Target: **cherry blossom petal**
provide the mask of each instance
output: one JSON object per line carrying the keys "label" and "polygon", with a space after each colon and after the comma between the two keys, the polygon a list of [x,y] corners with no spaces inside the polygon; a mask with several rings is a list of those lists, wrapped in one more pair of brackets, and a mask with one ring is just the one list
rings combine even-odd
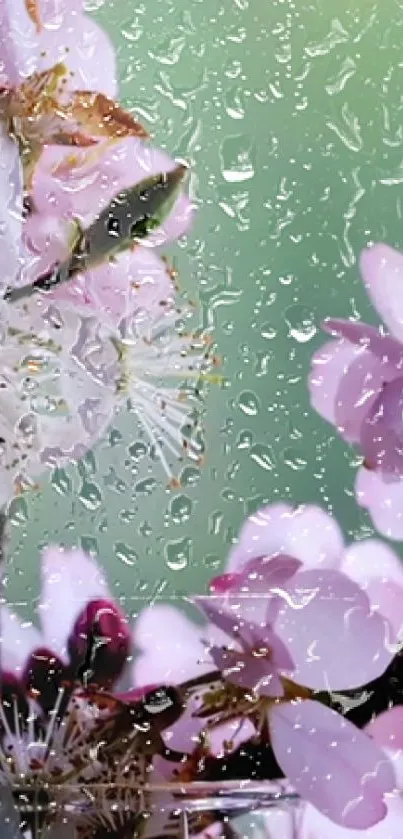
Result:
{"label": "cherry blossom petal", "polygon": [[39,16],[42,24],[46,26],[51,23],[54,28],[55,25],[62,26],[66,18],[66,16],[72,13],[82,13],[84,10],[84,0],[37,0]]}
{"label": "cherry blossom petal", "polygon": [[234,614],[229,610],[231,606],[231,601],[226,598],[210,596],[195,596],[193,601],[202,611],[208,619],[226,635],[232,638],[241,636],[241,629],[244,624],[243,620],[240,618],[236,612]]}
{"label": "cherry blossom petal", "polygon": [[340,570],[360,585],[368,596],[372,607],[389,620],[394,630],[395,636],[399,636],[403,628],[403,568],[401,560],[387,544],[374,539],[353,543],[344,553]]}
{"label": "cherry blossom petal", "polygon": [[56,546],[46,548],[42,555],[42,592],[39,612],[43,630],[44,641],[49,648],[65,661],[68,636],[77,617],[88,602],[94,599],[110,599],[109,590],[104,575],[96,561],[80,550],[65,550]]}
{"label": "cherry blossom petal", "polygon": [[384,819],[371,827],[364,830],[341,828],[309,804],[305,807],[298,835],[298,839],[345,839],[381,839],[401,839],[403,818],[403,799],[397,795],[393,795],[386,798],[387,813]]}
{"label": "cherry blossom petal", "polygon": [[371,352],[381,361],[386,364],[396,365],[398,370],[403,370],[403,348],[401,343],[378,329],[365,323],[332,318],[328,318],[322,325],[323,330],[326,332],[348,341]]}
{"label": "cherry blossom petal", "polygon": [[308,505],[295,508],[285,504],[268,505],[248,518],[242,528],[236,545],[230,553],[227,563],[226,570],[230,572],[240,570],[248,560],[279,554],[286,554],[299,560],[308,567],[324,566],[337,567],[344,544],[342,533],[334,519],[319,507]]}
{"label": "cherry blossom petal", "polygon": [[72,224],[61,218],[53,215],[45,215],[41,213],[33,213],[25,220],[23,234],[26,251],[21,280],[21,284],[31,283],[43,274],[47,272],[68,255],[73,228]]}
{"label": "cherry blossom petal", "polygon": [[57,301],[65,301],[80,309],[86,314],[103,312],[103,316],[112,324],[117,326],[122,318],[137,313],[144,312],[146,316],[157,315],[174,300],[174,290],[166,263],[154,251],[141,247],[121,253],[114,262],[104,264],[91,271],[79,275],[53,291],[51,296]]}
{"label": "cherry blossom petal", "polygon": [[391,627],[381,616],[371,611],[368,597],[357,584],[338,571],[328,569],[299,571],[287,584],[283,593],[278,594],[284,598],[275,625],[275,631],[286,645],[295,665],[293,680],[308,687],[320,690],[338,690],[362,686],[382,674],[392,660],[394,652],[390,644]]}
{"label": "cherry blossom petal", "polygon": [[1,196],[0,225],[0,293],[4,293],[7,287],[15,286],[21,267],[22,199],[22,172],[17,144],[6,135],[4,126],[0,124],[0,192]]}
{"label": "cherry blossom petal", "polygon": [[[35,205],[40,212],[79,217],[88,225],[119,191],[129,188],[153,175],[171,171],[177,166],[177,162],[166,153],[137,138],[130,137],[112,145],[107,143],[99,145],[97,149],[71,154],[71,150],[48,147],[43,153],[40,166],[36,170],[33,187],[33,198]],[[184,196],[178,199],[170,215],[158,235],[158,245],[181,235],[190,221],[191,215],[188,198]],[[155,238],[150,238],[150,244],[156,244]]]}
{"label": "cherry blossom petal", "polygon": [[210,649],[210,654],[217,669],[222,673],[224,680],[244,689],[251,689],[260,695],[277,698],[283,696],[284,691],[281,680],[273,664],[266,659],[254,658],[251,652],[241,652],[231,649],[220,648],[215,646]]}
{"label": "cherry blossom petal", "polygon": [[357,357],[357,348],[349,342],[342,340],[336,340],[325,343],[313,356],[311,362],[312,366],[308,381],[309,390],[312,407],[326,420],[336,426],[336,416],[335,412],[338,392],[340,385],[350,366]]}
{"label": "cherry blossom petal", "polygon": [[38,37],[34,23],[28,15],[25,0],[0,0],[1,59],[0,66],[0,86],[17,85],[27,76],[36,71],[39,46]]}
{"label": "cherry blossom petal", "polygon": [[403,376],[401,375],[385,383],[373,404],[366,420],[362,425],[360,439],[360,448],[368,468],[376,469],[389,476],[399,478],[403,477],[403,423],[402,419],[403,407]]}
{"label": "cherry blossom petal", "polygon": [[117,90],[117,70],[115,52],[108,36],[94,20],[86,15],[75,14],[65,16],[61,27],[48,26],[42,32],[40,38],[40,48],[36,70],[41,71],[50,68],[59,62],[65,62],[70,72],[70,81],[69,85],[70,89],[97,91],[104,93],[112,98],[116,98]]}
{"label": "cherry blossom petal", "polygon": [[360,267],[365,287],[374,305],[393,336],[403,342],[403,254],[386,244],[379,243],[364,250],[360,257]]}
{"label": "cherry blossom petal", "polygon": [[192,223],[194,214],[194,205],[186,194],[181,194],[177,200],[173,209],[166,220],[162,225],[149,234],[146,241],[146,247],[160,247],[176,240],[187,234]]}
{"label": "cherry blossom petal", "polygon": [[383,362],[370,352],[356,347],[356,357],[349,367],[338,388],[335,410],[336,425],[340,434],[349,442],[360,443],[362,448],[362,432],[363,424],[369,415],[384,387],[385,383],[393,381],[398,374],[394,365]]}
{"label": "cherry blossom petal", "polygon": [[375,527],[379,532],[390,539],[399,540],[403,539],[403,481],[399,480],[395,481],[389,480],[379,472],[362,467],[358,471],[355,484],[355,494],[357,503],[368,511]]}
{"label": "cherry blossom petal", "polygon": [[277,613],[276,604],[278,600],[276,594],[272,592],[285,584],[302,565],[300,561],[288,556],[280,554],[270,559],[263,557],[249,561],[239,573],[221,575],[210,582],[209,586],[211,594],[222,598],[221,603],[230,612],[237,615],[239,619],[262,626],[273,621]]}
{"label": "cherry blossom petal", "polygon": [[375,717],[366,727],[366,731],[375,741],[380,747],[391,749],[403,749],[403,706],[396,706]]}
{"label": "cherry blossom petal", "polygon": [[396,782],[392,764],[371,738],[334,711],[317,702],[307,700],[301,702],[273,705],[268,716],[272,746],[280,766],[287,778],[301,796],[338,825],[355,829],[368,829],[386,816],[385,795],[393,790]]}
{"label": "cherry blossom petal", "polygon": [[31,623],[26,621],[22,623],[18,615],[12,612],[5,606],[1,606],[0,611],[0,620],[2,637],[1,654],[2,669],[13,672],[16,676],[21,676],[27,660],[35,648],[39,647],[42,641],[40,631]]}
{"label": "cherry blossom petal", "polygon": [[140,685],[150,683],[170,683],[175,684],[208,672],[213,667],[202,641],[203,629],[190,621],[177,609],[168,605],[154,605],[142,611],[134,626],[134,641],[140,652],[133,665],[132,675],[134,685]]}

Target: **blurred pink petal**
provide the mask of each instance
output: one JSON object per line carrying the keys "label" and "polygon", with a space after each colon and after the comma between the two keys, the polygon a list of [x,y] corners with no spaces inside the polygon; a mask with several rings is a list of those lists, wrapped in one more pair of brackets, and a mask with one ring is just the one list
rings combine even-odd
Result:
{"label": "blurred pink petal", "polygon": [[363,425],[381,393],[385,383],[393,380],[397,374],[395,365],[385,363],[369,352],[355,347],[356,358],[351,364],[340,381],[335,404],[335,420],[339,432],[347,441],[360,443],[362,452],[362,433]]}
{"label": "blurred pink petal", "polygon": [[387,796],[386,802],[387,806],[387,813],[384,819],[371,827],[364,830],[341,828],[309,804],[305,807],[298,833],[292,839],[325,839],[372,839],[401,839],[403,819],[403,800],[397,795]]}
{"label": "blurred pink petal", "polygon": [[311,362],[312,366],[308,381],[311,403],[315,410],[326,420],[332,424],[336,424],[336,417],[335,412],[338,396],[338,391],[341,383],[350,366],[357,357],[357,348],[349,342],[342,340],[336,340],[325,343],[313,356]]}
{"label": "blurred pink petal", "polygon": [[[140,653],[135,659],[132,669],[132,683],[136,685],[152,683],[178,684],[214,670],[214,664],[202,640],[207,633],[216,641],[225,637],[213,628],[199,626],[190,621],[177,608],[166,605],[156,605],[142,610],[134,628],[134,641]],[[181,751],[191,752],[198,743],[199,734],[205,728],[205,720],[193,716],[201,704],[197,694],[190,698],[182,717],[168,730],[164,731],[164,741],[168,747]],[[214,753],[220,753],[223,749],[225,740],[233,737],[240,720],[219,727],[212,737],[210,745]],[[245,724],[235,740],[236,745],[242,742],[250,736],[252,728],[250,724]]]}
{"label": "blurred pink petal", "polygon": [[40,19],[45,26],[51,23],[53,25],[62,25],[67,15],[71,13],[80,13],[84,11],[84,0],[37,0]]}
{"label": "blurred pink petal", "polygon": [[38,37],[35,26],[27,12],[25,0],[0,0],[0,20],[1,42],[0,53],[1,61],[0,86],[15,85],[20,83],[22,79],[36,70],[39,47]]}
{"label": "blurred pink petal", "polygon": [[395,783],[394,771],[391,763],[371,739],[340,715],[317,702],[308,700],[300,702],[272,705],[269,716],[271,740],[276,757],[285,775],[300,795],[337,824],[354,829],[365,829],[377,823],[386,815],[385,795],[393,790]]}
{"label": "blurred pink petal", "polygon": [[356,501],[359,505],[367,509],[375,526],[382,534],[391,539],[399,540],[403,539],[403,482],[385,479],[382,473],[362,467],[358,471],[355,486]]}
{"label": "blurred pink petal", "polygon": [[284,642],[295,664],[293,680],[308,687],[320,690],[340,690],[364,685],[383,673],[393,658],[393,650],[387,647],[391,632],[389,625],[381,616],[371,611],[368,598],[359,586],[340,572],[328,569],[299,571],[287,584],[283,593],[278,594],[284,599],[274,626],[275,631]]}
{"label": "blurred pink petal", "polygon": [[68,637],[76,618],[90,600],[99,599],[110,599],[109,589],[104,576],[97,562],[79,549],[67,550],[55,546],[46,548],[42,555],[42,590],[39,614],[46,642],[53,652],[65,660],[66,654]]}
{"label": "blurred pink petal", "polygon": [[117,89],[117,70],[115,52],[108,36],[93,19],[83,14],[64,16],[62,27],[49,26],[42,31],[40,37],[40,48],[35,69],[39,71],[48,69],[59,62],[63,62],[67,65],[71,75],[70,89],[81,90],[98,91],[116,99]]}
{"label": "blurred pink petal", "polygon": [[4,127],[0,124],[0,191],[1,197],[0,220],[0,293],[3,294],[7,287],[14,286],[21,267],[20,263],[22,252],[21,240],[22,226],[22,172],[18,148],[15,142],[6,135]]}
{"label": "blurred pink petal", "polygon": [[280,553],[295,557],[308,567],[326,566],[337,566],[344,546],[344,541],[340,529],[334,519],[319,507],[306,505],[294,509],[287,504],[274,504],[263,508],[247,519],[241,530],[237,544],[232,550],[227,561],[226,571],[235,571],[241,569],[248,560]]}
{"label": "blurred pink petal", "polygon": [[232,638],[240,636],[240,631],[243,625],[243,621],[236,612],[232,613],[230,607],[230,601],[226,598],[207,596],[195,596],[193,601],[202,611],[207,618],[224,633]]}
{"label": "blurred pink petal", "polygon": [[177,608],[167,605],[155,605],[143,610],[136,621],[134,631],[134,641],[141,654],[134,661],[132,673],[132,682],[136,685],[151,683],[170,683],[175,684],[208,672],[213,668],[201,639],[203,632],[202,628],[188,620]]}
{"label": "blurred pink petal", "polygon": [[26,661],[36,647],[41,644],[41,635],[39,631],[31,622],[25,621],[22,623],[18,615],[10,611],[8,607],[2,605],[0,609],[0,618],[2,637],[1,653],[2,659],[2,670],[11,672],[20,677],[25,667]]}
{"label": "blurred pink petal", "polygon": [[394,337],[403,342],[403,254],[386,244],[380,243],[364,250],[360,258],[360,267],[365,287],[376,309]]}
{"label": "blurred pink petal", "polygon": [[281,554],[269,559],[264,557],[249,561],[239,573],[225,574],[212,580],[209,584],[211,595],[222,596],[222,605],[229,611],[246,621],[264,626],[273,620],[277,612],[278,597],[271,591],[285,585],[288,580],[301,566],[301,562],[291,557]]}
{"label": "blurred pink petal", "polygon": [[375,469],[385,474],[399,478],[403,477],[403,375],[390,381],[385,382],[383,388],[370,408],[365,421],[362,425],[360,439],[360,448],[365,459],[370,468]]}
{"label": "blurred pink petal", "polygon": [[23,283],[33,282],[37,278],[51,269],[59,261],[66,257],[69,251],[69,238],[72,234],[73,226],[59,217],[52,215],[45,215],[41,213],[33,213],[25,220],[23,232],[24,242],[26,250],[22,278]]}
{"label": "blurred pink petal", "polygon": [[155,252],[138,246],[135,250],[127,251],[118,256],[114,262],[104,264],[91,271],[79,275],[70,282],[53,291],[52,296],[55,300],[68,302],[83,309],[87,314],[103,312],[105,317],[116,326],[123,317],[143,310],[149,315],[153,313],[158,315],[166,304],[173,301],[174,291],[166,264]]}
{"label": "blurred pink petal", "polygon": [[[62,169],[62,162],[71,159],[71,149],[57,149],[49,147],[44,152],[34,180],[33,195],[35,205],[40,212],[47,212],[80,217],[89,224],[117,193],[132,186],[153,175],[172,170],[177,164],[168,154],[134,137],[130,137],[110,146],[106,145],[101,157],[98,150],[79,151],[72,156],[78,161]],[[168,221],[168,239],[173,235],[181,235],[190,219],[189,201],[179,198]],[[157,244],[162,244],[167,238],[160,236]]]}
{"label": "blurred pink petal", "polygon": [[281,503],[270,505],[260,509],[254,514],[248,517],[242,526],[236,543],[230,552],[226,565],[226,572],[240,571],[248,561],[264,556],[271,556],[278,552],[284,552],[283,544],[289,525],[289,520],[293,513],[293,509],[290,505]]}
{"label": "blurred pink petal", "polygon": [[146,242],[146,247],[159,247],[168,243],[176,240],[187,233],[192,223],[194,211],[194,206],[188,196],[183,194],[178,199],[172,211],[165,222],[148,236]]}
{"label": "blurred pink petal", "polygon": [[342,559],[341,570],[361,586],[368,596],[372,607],[388,619],[394,631],[395,637],[399,636],[403,627],[403,566],[400,559],[389,546],[379,540],[371,539],[352,544],[345,552]]}
{"label": "blurred pink petal", "polygon": [[282,697],[284,692],[276,663],[267,657],[253,658],[253,651],[240,652],[230,649],[212,647],[210,653],[216,667],[223,675],[224,680],[246,690],[250,689],[260,696],[266,696],[276,698]]}
{"label": "blurred pink petal", "polygon": [[348,341],[371,352],[383,363],[395,365],[401,370],[403,369],[403,346],[395,339],[383,333],[379,329],[361,322],[355,322],[341,319],[329,318],[323,323],[322,328],[330,334],[335,335]]}
{"label": "blurred pink petal", "polygon": [[372,737],[379,746],[390,749],[403,749],[403,706],[397,706],[384,712],[375,718],[367,725],[366,730],[368,734]]}

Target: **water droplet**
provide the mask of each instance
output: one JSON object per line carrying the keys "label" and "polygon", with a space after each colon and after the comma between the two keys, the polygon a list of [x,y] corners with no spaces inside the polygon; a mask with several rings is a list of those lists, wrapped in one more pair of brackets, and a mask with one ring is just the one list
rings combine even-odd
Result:
{"label": "water droplet", "polygon": [[317,331],[317,328],[315,323],[313,314],[305,307],[299,305],[295,305],[290,307],[286,310],[285,317],[286,322],[289,327],[289,331],[290,337],[294,338],[299,343],[306,343],[314,337]]}
{"label": "water droplet", "polygon": [[154,477],[150,477],[142,480],[136,484],[135,489],[136,494],[143,495],[151,495],[156,485],[156,481]]}
{"label": "water droplet", "polygon": [[98,485],[90,481],[84,480],[79,493],[79,500],[86,509],[93,512],[99,509],[102,503],[102,493]]}
{"label": "water droplet", "polygon": [[192,510],[192,504],[191,499],[184,495],[179,495],[172,499],[170,506],[170,513],[172,520],[175,524],[180,524],[186,522],[190,517]]}
{"label": "water droplet", "polygon": [[181,471],[180,478],[180,482],[183,487],[187,486],[190,487],[197,485],[200,479],[201,475],[200,469],[191,466],[187,466]]}
{"label": "water droplet", "polygon": [[53,487],[58,494],[64,496],[70,493],[72,488],[72,483],[70,478],[65,469],[59,467],[54,469],[52,476],[51,482]]}
{"label": "water droplet", "polygon": [[246,430],[240,432],[236,442],[236,445],[239,450],[249,449],[252,444],[253,436],[251,432]]}
{"label": "water droplet", "polygon": [[275,459],[273,451],[269,446],[262,444],[258,443],[253,446],[250,451],[250,455],[251,459],[255,462],[262,468],[267,471],[271,471],[275,465]]}
{"label": "water droplet", "polygon": [[209,517],[208,524],[208,533],[211,535],[219,535],[220,531],[223,521],[223,514],[220,510],[216,510],[211,513]]}
{"label": "water droplet", "polygon": [[224,178],[227,182],[236,183],[251,179],[254,175],[253,154],[253,147],[250,138],[246,135],[239,135],[227,138],[221,143],[220,153],[222,172]]}
{"label": "water droplet", "polygon": [[128,452],[131,459],[137,462],[143,458],[144,458],[147,453],[147,445],[140,441],[137,441],[128,448]]}
{"label": "water droplet", "polygon": [[301,457],[300,453],[292,449],[285,449],[283,456],[284,463],[288,466],[294,471],[303,471],[307,465],[307,461]]}
{"label": "water droplet", "polygon": [[243,391],[239,396],[238,400],[238,404],[240,409],[245,415],[250,416],[255,416],[258,414],[260,407],[260,403],[258,397],[251,391]]}
{"label": "water droplet", "polygon": [[118,542],[114,544],[114,550],[116,557],[120,560],[125,564],[131,567],[135,565],[138,560],[138,556],[134,549],[122,542]]}
{"label": "water droplet", "polygon": [[227,91],[225,99],[225,105],[227,113],[233,120],[242,120],[245,115],[245,111],[244,104],[242,100],[243,94],[242,88],[238,87],[234,87]]}
{"label": "water droplet", "polygon": [[8,509],[8,519],[11,524],[15,526],[19,526],[25,524],[28,520],[28,507],[26,499],[24,496],[19,496],[13,498],[10,503]]}
{"label": "water droplet", "polygon": [[94,536],[89,536],[83,535],[80,540],[81,544],[82,550],[86,553],[93,556],[97,556],[99,552],[98,541]]}
{"label": "water droplet", "polygon": [[181,571],[188,567],[192,548],[192,540],[188,537],[184,537],[183,539],[169,542],[165,547],[164,551],[166,560],[166,564],[169,569],[175,571]]}
{"label": "water droplet", "polygon": [[275,327],[268,323],[266,323],[262,325],[260,333],[262,337],[266,339],[267,340],[272,340],[277,336],[277,332],[275,328]]}
{"label": "water droplet", "polygon": [[183,49],[186,42],[184,36],[174,38],[168,38],[157,46],[155,50],[149,52],[150,57],[161,64],[172,66],[178,63]]}
{"label": "water droplet", "polygon": [[80,476],[84,479],[88,476],[96,474],[97,469],[97,465],[95,457],[93,451],[88,451],[83,457],[80,461],[77,466]]}

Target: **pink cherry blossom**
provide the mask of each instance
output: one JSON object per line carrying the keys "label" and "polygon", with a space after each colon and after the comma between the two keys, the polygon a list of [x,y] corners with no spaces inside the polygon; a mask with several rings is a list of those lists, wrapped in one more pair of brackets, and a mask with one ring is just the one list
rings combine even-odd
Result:
{"label": "pink cherry blossom", "polygon": [[[78,0],[36,0],[37,16],[37,24],[29,13],[29,0],[0,0],[0,23],[2,35],[2,43],[0,51],[2,69],[0,80],[2,86],[17,85],[34,72],[50,68],[60,61],[66,61],[72,74],[72,82],[76,89],[97,90],[114,97],[117,91],[116,57],[108,37],[93,19],[83,13],[83,3]],[[102,62],[98,60],[102,53]]]}
{"label": "pink cherry blossom", "polygon": [[[175,725],[182,712],[182,703],[176,700],[176,692],[157,683],[132,689],[127,665],[131,650],[131,629],[128,620],[111,596],[105,577],[98,563],[80,550],[67,550],[54,546],[44,550],[41,561],[42,591],[39,607],[40,629],[24,622],[4,604],[0,611],[2,630],[2,662],[0,708],[0,809],[4,819],[8,784],[24,777],[29,785],[33,773],[37,787],[41,788],[43,771],[46,788],[55,775],[57,782],[58,817],[63,818],[63,805],[68,804],[68,824],[74,814],[73,824],[80,833],[89,823],[101,832],[107,822],[110,839],[119,839],[124,828],[133,833],[138,819],[136,784],[143,779],[141,775],[124,789],[124,802],[120,797],[122,753],[113,761],[110,754],[104,766],[102,759],[102,724],[111,721],[104,734],[109,751],[114,748],[113,730],[116,714],[129,710],[128,750],[124,780],[134,760],[132,738],[138,713],[139,730],[161,735],[152,763],[147,769],[143,782],[175,782],[177,765],[165,759]],[[171,793],[155,799],[153,793],[147,805],[151,814],[141,835],[149,839],[158,839],[177,805]],[[70,785],[63,794],[63,773],[70,777],[72,764],[78,769],[83,760],[83,777],[77,772],[77,784],[83,788],[83,798],[71,792]],[[61,823],[56,819],[45,834],[52,839],[60,839]],[[101,794],[105,784],[117,786],[113,809],[109,798]],[[4,755],[11,747],[15,753],[15,761],[5,773]],[[217,824],[213,824],[204,835],[206,839],[219,833]],[[123,730],[116,729],[118,749]],[[47,756],[46,742],[51,744],[51,754]],[[201,831],[193,824],[192,836]],[[11,813],[11,824],[15,822],[15,814]],[[67,729],[72,736],[64,736]]]}
{"label": "pink cherry blossom", "polygon": [[350,443],[357,446],[363,457],[363,464],[358,471],[355,490],[358,503],[368,510],[376,528],[391,539],[403,538],[403,519],[401,511],[403,496],[403,461],[402,454],[403,432],[402,417],[403,395],[403,314],[400,289],[403,277],[403,255],[386,244],[378,244],[361,253],[360,266],[365,287],[386,328],[382,326],[377,329],[362,323],[328,318],[323,328],[335,338],[317,351],[313,358],[309,384],[311,403],[321,416],[336,427],[339,434]]}
{"label": "pink cherry blossom", "polygon": [[[219,669],[226,680],[261,697],[267,716],[271,742],[280,766],[297,791],[334,821],[352,829],[368,827],[385,816],[384,795],[394,787],[395,777],[392,764],[369,737],[341,716],[315,701],[313,691],[340,691],[362,686],[384,672],[393,657],[402,621],[403,576],[399,559],[387,545],[373,539],[347,546],[335,520],[320,508],[309,506],[294,508],[286,504],[275,504],[260,510],[246,521],[227,561],[226,572],[211,582],[209,598],[197,598],[209,622],[201,629],[171,606],[154,606],[143,611],[136,624],[136,643],[142,654],[135,660],[133,682],[165,679],[177,683]],[[180,720],[174,729],[184,738],[197,738],[200,731],[200,718]],[[349,784],[331,786],[329,779],[342,777],[348,765]],[[243,741],[236,727],[245,720],[239,717],[232,722],[237,744]],[[214,749],[223,745],[215,736]],[[367,771],[373,780],[367,784]],[[197,714],[198,704],[191,711]]]}
{"label": "pink cherry blossom", "polygon": [[[259,510],[248,518],[241,529],[238,540],[230,552],[226,565],[226,572],[233,575],[227,583],[224,576],[213,581],[213,590],[218,594],[217,585],[221,582],[221,592],[236,587],[246,595],[244,609],[249,608],[248,616],[243,610],[243,616],[256,622],[267,607],[262,600],[262,574],[272,588],[287,582],[291,571],[295,574],[299,562],[302,569],[332,569],[340,571],[358,584],[365,592],[370,602],[372,610],[383,615],[393,629],[394,638],[403,636],[403,568],[399,557],[387,544],[375,539],[365,539],[347,546],[340,528],[335,519],[319,507],[311,505],[296,507],[283,503],[270,505]],[[286,575],[280,582],[273,575],[277,570],[281,557],[280,572]]]}
{"label": "pink cherry blossom", "polygon": [[264,627],[248,623],[231,614],[231,604],[226,595],[195,598],[206,616],[233,639],[229,645],[210,647],[210,656],[226,681],[251,691],[253,696],[263,699],[262,714],[266,716],[271,745],[282,771],[299,794],[338,824],[353,828],[369,827],[384,818],[386,811],[384,796],[396,786],[393,765],[369,737],[336,712],[313,700],[305,688],[328,691],[345,689],[367,682],[385,669],[392,657],[385,647],[383,620],[370,611],[368,599],[358,586],[338,571],[323,569],[296,572],[277,596],[283,600],[273,624]]}
{"label": "pink cherry blossom", "polygon": [[[22,175],[15,142],[3,133],[0,138],[0,184],[3,196],[8,196],[7,204],[0,213],[0,223],[4,223],[4,246],[0,258],[0,268],[4,260],[0,289],[31,282],[58,262],[68,252],[73,231],[72,219],[78,219],[84,224],[90,223],[118,192],[153,174],[172,169],[176,164],[168,155],[142,142],[133,143],[117,137],[99,143],[95,150],[72,155],[68,147],[48,145],[34,171],[33,198],[35,209],[25,226],[21,225],[22,197]],[[49,69],[61,61],[68,67],[68,89],[98,92],[103,95],[114,97],[117,91],[114,50],[107,37],[93,20],[84,15],[82,2],[70,3],[58,0],[0,0],[0,19],[3,37],[0,55],[6,73],[0,83],[17,87],[33,73]],[[88,313],[101,310],[115,326],[125,316],[142,309],[156,314],[158,307],[172,301],[174,288],[166,266],[157,254],[140,248],[120,255],[113,266],[104,265],[75,279],[71,286],[51,293],[58,302],[64,301]],[[193,208],[188,197],[182,194],[178,199],[167,221],[149,237],[146,243],[149,248],[162,245],[182,235],[189,228]],[[91,117],[92,109],[85,110]]]}
{"label": "pink cherry blossom", "polygon": [[402,797],[403,781],[403,707],[396,707],[378,716],[366,727],[366,731],[383,750],[394,766],[397,791],[385,798],[387,812],[383,820],[365,830],[358,830],[342,828],[336,825],[311,805],[304,805],[298,815],[298,830],[294,839],[321,839],[325,836],[331,839],[359,839],[363,837],[367,839],[400,839],[401,835],[403,819],[403,801]]}
{"label": "pink cherry blossom", "polygon": [[[202,629],[187,618],[176,608],[169,605],[155,604],[142,611],[135,624],[134,633],[136,647],[139,653],[134,660],[131,675],[131,683],[138,685],[154,683],[178,684],[207,674],[214,669],[214,663],[204,640],[206,638],[215,639],[218,643],[228,641],[228,636],[214,625]],[[190,752],[199,744],[199,736],[206,723],[195,716],[200,704],[200,698],[191,697],[182,716],[171,730],[165,734],[165,740],[170,747],[179,751]],[[233,749],[254,735],[254,727],[246,718],[240,724],[239,720],[229,722],[213,730],[209,736],[209,746],[212,754],[220,756],[224,753],[225,744],[232,743]]]}

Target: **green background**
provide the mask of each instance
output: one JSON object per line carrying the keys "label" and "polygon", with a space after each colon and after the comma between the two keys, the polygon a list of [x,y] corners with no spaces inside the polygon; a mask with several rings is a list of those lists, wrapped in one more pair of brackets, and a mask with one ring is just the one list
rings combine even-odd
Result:
{"label": "green background", "polygon": [[112,38],[118,52],[123,103],[134,110],[150,129],[156,143],[193,164],[192,190],[199,208],[191,236],[171,250],[179,270],[181,288],[192,298],[200,299],[200,320],[214,331],[225,377],[223,387],[209,387],[206,403],[206,463],[201,473],[188,465],[180,492],[167,492],[159,465],[135,459],[136,426],[128,415],[121,415],[112,432],[80,466],[44,479],[42,494],[19,499],[13,507],[7,595],[25,617],[31,617],[39,594],[38,548],[47,543],[80,544],[98,554],[116,594],[130,613],[156,594],[166,598],[204,589],[207,581],[220,567],[245,515],[263,503],[283,499],[322,504],[334,513],[350,538],[371,534],[369,519],[354,503],[353,486],[358,454],[334,437],[332,429],[310,410],[306,382],[311,354],[324,339],[318,328],[323,317],[357,315],[376,323],[358,274],[357,254],[368,241],[385,240],[398,247],[402,241],[403,128],[402,123],[403,3],[390,0],[287,1],[237,0],[154,0],[150,2],[107,1],[88,4]]}

